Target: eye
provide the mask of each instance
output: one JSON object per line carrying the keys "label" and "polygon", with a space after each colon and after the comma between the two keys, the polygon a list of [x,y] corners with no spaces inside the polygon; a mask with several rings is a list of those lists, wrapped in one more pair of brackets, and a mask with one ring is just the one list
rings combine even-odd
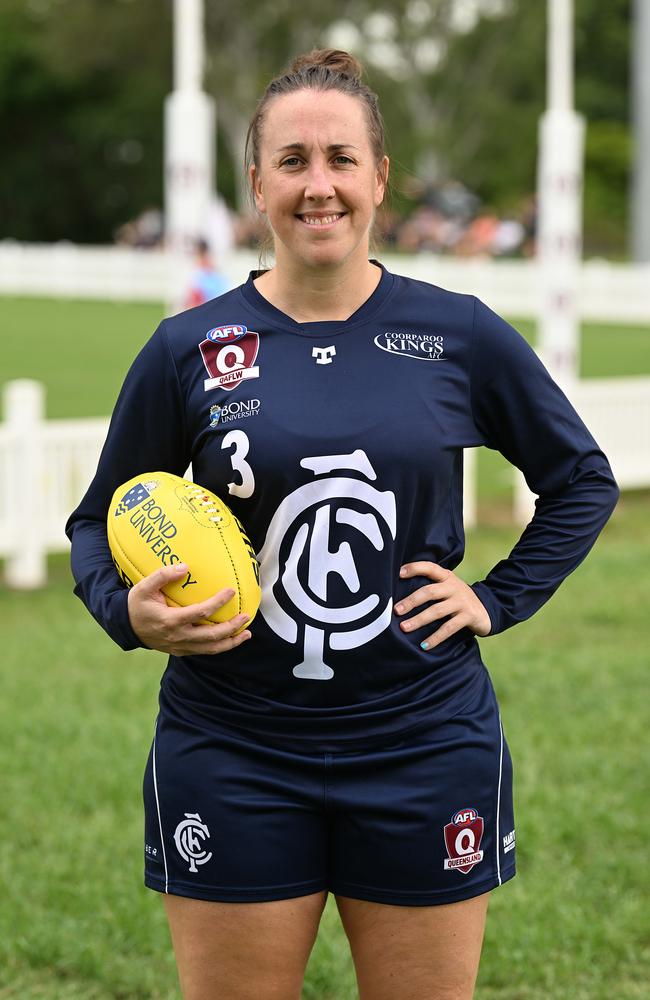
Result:
{"label": "eye", "polygon": [[345,164],[353,164],[354,162],[352,159],[344,154],[340,154],[334,159],[337,161],[344,161]]}
{"label": "eye", "polygon": [[300,159],[296,156],[291,156],[282,161],[281,166],[294,166],[300,163]]}

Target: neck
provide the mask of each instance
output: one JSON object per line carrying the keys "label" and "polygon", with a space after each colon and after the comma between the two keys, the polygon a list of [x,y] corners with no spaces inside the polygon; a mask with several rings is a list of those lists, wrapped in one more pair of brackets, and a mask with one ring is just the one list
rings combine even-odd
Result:
{"label": "neck", "polygon": [[322,267],[307,268],[290,260],[284,260],[281,251],[276,256],[276,265],[254,280],[255,287],[271,304],[298,322],[313,322],[329,320],[347,320],[368,299],[379,283],[382,270],[367,260],[367,251],[355,261],[349,260],[337,267]]}

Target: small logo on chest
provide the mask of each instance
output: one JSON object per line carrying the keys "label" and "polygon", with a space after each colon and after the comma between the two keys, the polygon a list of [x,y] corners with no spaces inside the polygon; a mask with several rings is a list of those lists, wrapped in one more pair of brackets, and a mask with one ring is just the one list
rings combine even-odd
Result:
{"label": "small logo on chest", "polygon": [[336,347],[333,345],[323,348],[315,347],[312,350],[312,355],[316,360],[316,364],[331,364],[333,358],[336,354]]}
{"label": "small logo on chest", "polygon": [[378,335],[374,338],[374,342],[377,347],[386,352],[398,356],[427,361],[439,361],[444,360],[444,341],[442,335],[401,332],[393,332],[389,331]]}

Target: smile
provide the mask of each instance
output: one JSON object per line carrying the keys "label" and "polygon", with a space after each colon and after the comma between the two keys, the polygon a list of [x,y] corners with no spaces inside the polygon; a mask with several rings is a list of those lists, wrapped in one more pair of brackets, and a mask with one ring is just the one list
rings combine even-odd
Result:
{"label": "smile", "polygon": [[300,221],[309,226],[316,228],[328,227],[337,223],[346,213],[334,213],[324,216],[315,216],[307,214],[296,216]]}

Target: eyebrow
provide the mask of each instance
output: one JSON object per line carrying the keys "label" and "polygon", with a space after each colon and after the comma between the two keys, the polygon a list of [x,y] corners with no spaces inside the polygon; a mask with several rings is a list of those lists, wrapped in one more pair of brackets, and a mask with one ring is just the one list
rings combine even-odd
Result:
{"label": "eyebrow", "polygon": [[[288,150],[297,150],[304,151],[306,148],[305,144],[297,142],[293,142],[282,146],[276,149],[276,153]],[[334,151],[347,148],[354,149],[359,148],[350,143],[338,143],[334,144],[331,144],[326,148],[330,151]]]}

